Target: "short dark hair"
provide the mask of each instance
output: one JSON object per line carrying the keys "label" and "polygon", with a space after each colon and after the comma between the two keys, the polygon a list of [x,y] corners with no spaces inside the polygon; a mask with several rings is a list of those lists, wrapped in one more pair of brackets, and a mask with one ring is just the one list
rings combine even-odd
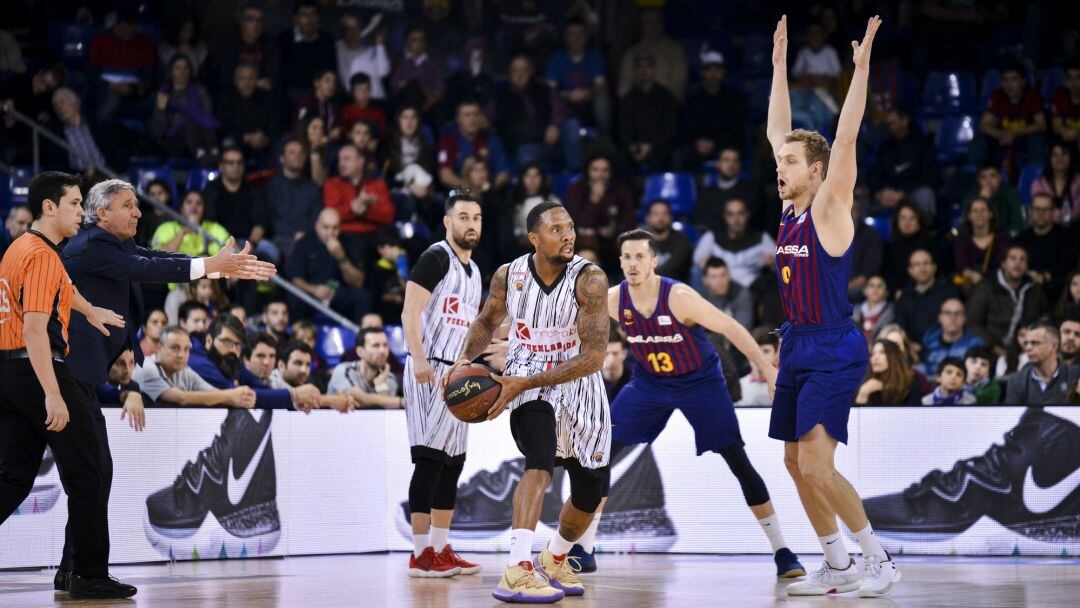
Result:
{"label": "short dark hair", "polygon": [[945,368],[950,366],[958,368],[966,381],[967,373],[965,362],[957,357],[947,357],[938,364],[937,373],[939,376],[944,372]]}
{"label": "short dark hair", "polygon": [[239,153],[242,158],[247,158],[243,150],[240,146],[236,145],[229,145],[222,148],[220,158],[223,160],[226,153],[233,152]]}
{"label": "short dark hair", "polygon": [[1026,246],[1018,242],[1012,242],[1006,246],[1004,252],[1004,256],[1007,257],[1010,252],[1014,250],[1021,250],[1025,255],[1030,263],[1030,254]]}
{"label": "short dark hair", "polygon": [[356,87],[363,84],[371,85],[371,78],[367,73],[360,71],[353,74],[349,80],[349,88],[351,92]]}
{"label": "short dark hair", "polygon": [[318,3],[314,0],[298,0],[294,5],[294,9],[293,13],[298,14],[301,9],[310,7],[315,8],[317,12],[319,9]]}
{"label": "short dark hair", "polygon": [[210,338],[213,339],[220,335],[226,328],[236,334],[241,341],[244,341],[246,337],[246,331],[244,326],[238,318],[228,313],[221,313],[216,316],[211,323],[207,333]]}
{"label": "short dark hair", "polygon": [[908,258],[906,264],[910,266],[911,260],[915,253],[921,252],[926,253],[930,258],[932,263],[937,264],[937,261],[935,257],[933,252],[928,248],[923,246],[918,246],[911,251],[908,255]]}
{"label": "short dark hair", "polygon": [[1047,318],[1042,318],[1026,326],[1029,332],[1040,329],[1044,330],[1048,338],[1050,338],[1055,343],[1060,344],[1060,331],[1057,325],[1053,323]]}
{"label": "short dark hair", "polygon": [[624,243],[630,241],[639,241],[643,240],[647,242],[650,251],[654,256],[657,254],[656,239],[655,235],[651,232],[644,229],[639,228],[624,232],[617,237],[617,245],[620,252]]}
{"label": "short dark hair", "polygon": [[336,69],[328,68],[321,68],[323,69],[318,69],[313,73],[312,78],[313,82],[322,78],[327,74],[332,74],[337,79],[337,73]]}
{"label": "short dark hair", "polygon": [[[759,346],[770,345],[775,349],[779,348],[779,336],[767,327],[759,327],[752,330],[751,334],[755,341]],[[720,259],[718,258],[710,258],[713,259]]]}
{"label": "short dark hair", "polygon": [[1001,67],[1000,72],[1002,76],[1009,72],[1017,72],[1021,77],[1025,77],[1026,73],[1026,67],[1022,62],[1016,59],[1012,59],[1005,62]]}
{"label": "short dark hair", "polygon": [[989,347],[985,345],[978,345],[970,347],[965,353],[964,356],[964,360],[971,358],[986,360],[990,365],[992,374],[994,370],[994,363],[997,359],[997,357]]}
{"label": "short dark hair", "polygon": [[672,206],[670,202],[665,199],[660,199],[655,199],[648,203],[645,209],[646,214],[650,212],[653,207],[659,204],[666,206],[669,212],[673,211],[672,210]]}
{"label": "short dark hair", "polygon": [[726,262],[724,259],[717,256],[712,256],[706,260],[703,270],[706,274],[711,268],[729,268]]}
{"label": "short dark hair", "polygon": [[1080,323],[1080,307],[1074,306],[1070,306],[1058,320],[1058,327],[1060,328],[1064,323],[1069,322]]}
{"label": "short dark hair", "polygon": [[530,210],[527,216],[526,223],[527,230],[531,233],[535,231],[539,223],[542,214],[550,210],[564,207],[559,203],[551,200],[547,200],[538,204]]}
{"label": "short dark hair", "polygon": [[462,201],[473,202],[479,205],[481,202],[480,197],[467,188],[456,189],[451,190],[444,204],[444,213],[449,214],[457,202]]}
{"label": "short dark hair", "polygon": [[40,219],[43,212],[43,201],[52,200],[57,205],[66,193],[67,188],[81,186],[81,180],[79,176],[68,173],[56,171],[45,171],[33,177],[30,181],[28,191],[27,205],[34,220]]}
{"label": "short dark hair", "polygon": [[178,319],[181,323],[187,321],[192,311],[197,310],[202,310],[209,316],[210,312],[208,307],[200,302],[195,300],[188,300],[180,305],[178,312]]}
{"label": "short dark hair", "polygon": [[355,347],[360,348],[364,348],[365,346],[367,336],[373,334],[380,333],[387,334],[386,330],[383,328],[374,328],[371,327],[362,329],[356,334],[355,343]]}
{"label": "short dark hair", "polygon": [[271,305],[277,304],[281,304],[286,305],[286,309],[288,309],[287,302],[283,298],[279,297],[274,297],[265,303],[263,310],[264,313],[268,311]]}
{"label": "short dark hair", "polygon": [[312,348],[307,344],[299,340],[288,340],[280,347],[280,351],[278,357],[278,361],[283,361],[287,363],[292,353],[296,351],[299,351],[308,355],[314,358],[314,353]]}
{"label": "short dark hair", "polygon": [[275,350],[275,357],[279,346],[278,341],[268,334],[264,332],[255,332],[247,338],[242,354],[243,358],[249,359],[257,346],[263,344],[270,347]]}
{"label": "short dark hair", "polygon": [[455,112],[458,112],[464,106],[471,105],[475,105],[483,111],[483,105],[476,98],[466,97],[460,100],[459,100],[455,107]]}

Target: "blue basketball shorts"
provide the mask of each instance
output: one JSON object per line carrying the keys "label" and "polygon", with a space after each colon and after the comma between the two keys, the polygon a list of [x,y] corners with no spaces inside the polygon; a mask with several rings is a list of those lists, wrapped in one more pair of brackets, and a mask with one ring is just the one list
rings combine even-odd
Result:
{"label": "blue basketball shorts", "polygon": [[694,430],[697,455],[710,451],[716,452],[737,443],[743,445],[733,403],[719,365],[674,378],[658,378],[637,371],[617,395],[611,406],[613,440],[627,445],[653,442],[665,427],[672,413],[677,409],[681,411]]}
{"label": "blue basketball shorts", "polygon": [[867,370],[869,355],[865,337],[849,318],[832,323],[808,325],[792,325],[786,322],[781,329],[780,367],[772,409],[769,436],[787,442],[794,442],[821,423],[832,438],[847,444],[847,427],[850,409]]}

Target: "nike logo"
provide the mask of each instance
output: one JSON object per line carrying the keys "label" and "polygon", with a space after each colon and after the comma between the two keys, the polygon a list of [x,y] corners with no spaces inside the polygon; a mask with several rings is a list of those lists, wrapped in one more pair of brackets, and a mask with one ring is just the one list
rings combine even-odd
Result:
{"label": "nike logo", "polygon": [[835,539],[831,541],[827,541],[826,545],[830,545],[836,542],[837,539]]}
{"label": "nike logo", "polygon": [[1029,467],[1026,472],[1023,490],[1023,499],[1025,507],[1033,514],[1044,514],[1051,511],[1057,507],[1075,491],[1080,485],[1080,468],[1076,469],[1068,476],[1052,487],[1044,488],[1037,485],[1033,478],[1033,468]]}
{"label": "nike logo", "polygon": [[236,459],[232,458],[230,464],[230,478],[227,487],[227,492],[230,503],[234,506],[238,505],[242,500],[254,475],[255,472],[261,462],[262,456],[269,441],[270,435],[270,430],[268,427],[264,432],[260,443],[253,457],[240,477],[236,476],[235,464]]}

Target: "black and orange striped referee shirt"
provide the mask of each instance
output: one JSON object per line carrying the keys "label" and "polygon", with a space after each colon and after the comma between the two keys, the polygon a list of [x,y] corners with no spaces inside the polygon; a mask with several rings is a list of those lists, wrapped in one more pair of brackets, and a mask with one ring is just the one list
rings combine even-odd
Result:
{"label": "black and orange striped referee shirt", "polygon": [[0,351],[24,349],[26,345],[23,335],[23,322],[25,313],[38,312],[50,315],[47,328],[51,347],[54,351],[67,354],[68,344],[68,331],[74,286],[62,262],[60,250],[43,235],[32,230],[17,238],[7,250],[0,262]]}

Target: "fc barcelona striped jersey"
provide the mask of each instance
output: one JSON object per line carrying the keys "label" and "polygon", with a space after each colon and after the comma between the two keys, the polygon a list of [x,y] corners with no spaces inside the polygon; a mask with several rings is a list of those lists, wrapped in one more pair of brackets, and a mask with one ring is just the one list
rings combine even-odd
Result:
{"label": "fc barcelona striped jersey", "polygon": [[830,323],[851,317],[853,310],[847,296],[852,257],[852,245],[839,257],[833,257],[826,252],[820,243],[809,207],[796,216],[794,205],[790,205],[782,215],[779,228],[776,257],[777,275],[783,306],[788,320],[794,325]]}
{"label": "fc barcelona striped jersey", "polygon": [[719,358],[714,348],[707,338],[705,331],[700,325],[691,327],[680,322],[671,310],[669,303],[670,292],[678,282],[666,277],[660,277],[661,282],[656,308],[648,318],[636,309],[630,296],[628,283],[624,280],[620,286],[619,315],[619,325],[626,335],[630,353],[640,370],[650,375],[663,378],[677,377],[692,373],[703,368],[718,369]]}

